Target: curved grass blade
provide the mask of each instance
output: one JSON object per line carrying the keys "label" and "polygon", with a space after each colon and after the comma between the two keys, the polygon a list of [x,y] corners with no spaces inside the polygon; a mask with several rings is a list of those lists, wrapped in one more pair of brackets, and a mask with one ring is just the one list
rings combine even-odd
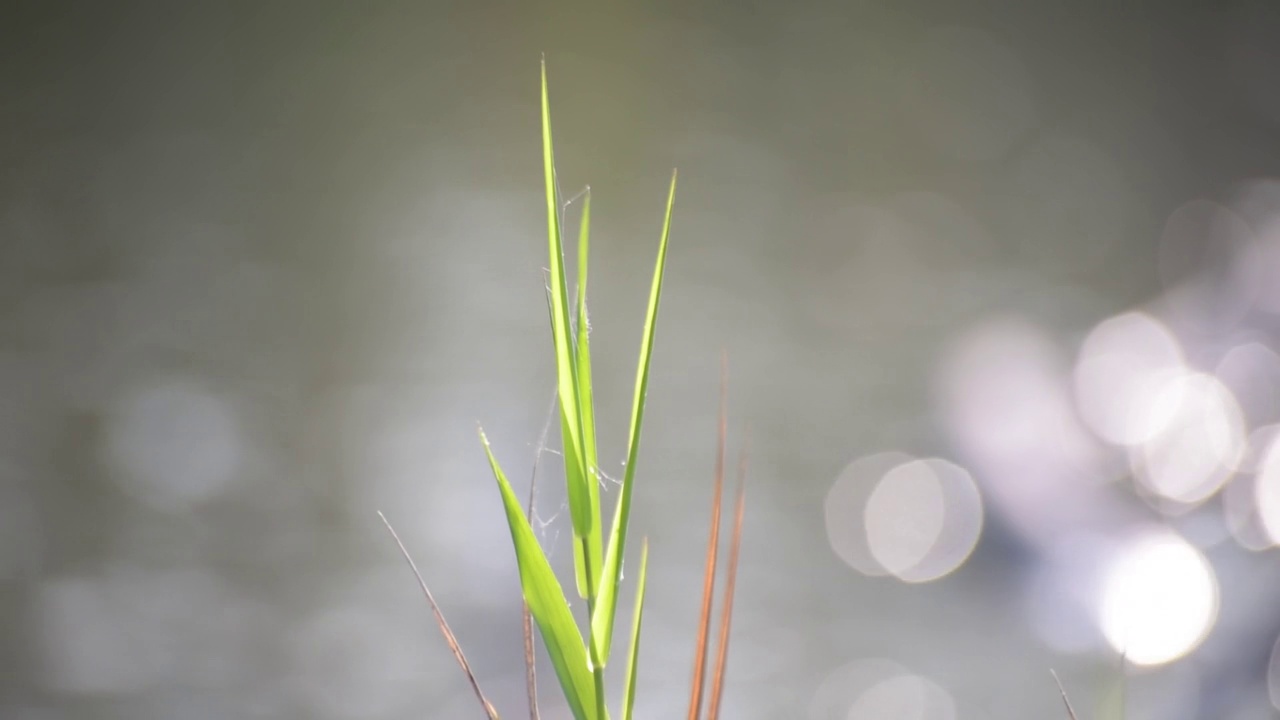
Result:
{"label": "curved grass blade", "polygon": [[[580,421],[581,412],[573,344],[570,337],[568,299],[560,222],[560,206],[556,185],[545,59],[541,67],[541,106],[544,176],[547,210],[552,333],[555,350],[567,494],[575,539],[589,537],[594,514],[590,506],[589,480],[584,462]],[[591,590],[582,572],[576,572],[579,591],[584,597]]]}
{"label": "curved grass blade", "polygon": [[610,651],[617,600],[617,594],[627,534],[630,508],[648,385],[649,370],[664,273],[677,179],[677,175],[673,170],[646,316],[639,357],[632,409],[627,459],[622,486],[616,507],[602,575],[599,582],[599,599],[591,616],[592,638],[601,657],[607,657]]}
{"label": "curved grass blade", "polygon": [[[577,307],[576,314],[577,324],[575,340],[577,395],[579,406],[583,456],[583,466],[591,522],[585,543],[575,543],[575,576],[581,580],[579,590],[580,597],[594,596],[594,584],[601,576],[601,560],[603,536],[600,512],[600,489],[598,479],[598,464],[589,337],[589,319],[586,302],[588,273],[588,256],[591,196],[589,185],[585,191],[579,234],[578,252]],[[587,566],[579,567],[585,561]]]}
{"label": "curved grass blade", "polygon": [[554,574],[515,494],[493,454],[487,438],[481,429],[480,437],[501,494],[515,550],[523,594],[539,630],[564,694],[576,720],[607,720],[598,715],[593,676],[588,667],[585,646],[559,582]]}
{"label": "curved grass blade", "polygon": [[727,439],[727,359],[722,353],[719,422],[710,530],[704,570],[704,584],[700,617],[695,652],[695,661],[688,714],[689,720],[698,720],[701,713],[707,651],[707,642],[710,630],[711,613],[717,563]]}
{"label": "curved grass blade", "polygon": [[378,510],[379,517],[398,546],[402,555],[408,564],[427,600],[437,623],[449,647],[465,674],[477,698],[490,720],[501,720],[497,711],[484,695],[474,674],[463,652],[411,555],[387,518],[382,512]]}
{"label": "curved grass blade", "polygon": [[646,537],[642,543],[641,557],[637,583],[636,599],[633,617],[631,646],[623,695],[621,716],[623,720],[632,720],[636,680],[646,582],[648,550],[648,541]]}
{"label": "curved grass blade", "polygon": [[739,559],[741,546],[741,538],[745,504],[745,482],[747,462],[747,456],[744,448],[739,463],[737,496],[723,604],[721,610],[717,657],[712,676],[712,683],[707,720],[718,720],[727,664],[727,657]]}

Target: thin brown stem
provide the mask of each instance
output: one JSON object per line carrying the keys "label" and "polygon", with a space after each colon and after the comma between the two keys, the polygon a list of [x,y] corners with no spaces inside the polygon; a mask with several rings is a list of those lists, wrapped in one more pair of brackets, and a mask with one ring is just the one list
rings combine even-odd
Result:
{"label": "thin brown stem", "polygon": [[689,720],[699,720],[701,709],[706,667],[707,643],[710,630],[712,604],[715,583],[724,478],[727,437],[727,353],[722,352],[721,361],[720,403],[717,453],[716,457],[710,529],[705,562],[703,594],[695,654],[695,658],[688,715]]}
{"label": "thin brown stem", "polygon": [[717,656],[712,676],[712,683],[707,720],[718,720],[726,669],[734,598],[741,545],[741,540],[745,506],[745,482],[747,466],[747,456],[744,437],[744,447],[740,456],[738,472],[738,485],[734,520],[723,602],[721,612]]}
{"label": "thin brown stem", "polygon": [[467,677],[477,698],[490,720],[500,720],[499,714],[483,693],[475,676],[443,614],[430,591],[413,558],[387,518],[382,512],[378,511],[379,517],[398,546],[402,555],[407,562],[427,600],[434,616],[447,644]]}
{"label": "thin brown stem", "polygon": [[[531,720],[540,720],[538,701],[535,650],[535,640],[530,609],[522,594],[522,630],[526,676],[526,686],[529,710]],[[526,511],[526,515],[530,518],[534,517],[533,511],[538,473],[542,453],[546,446],[549,430],[557,402],[557,395],[554,389],[535,453]]]}

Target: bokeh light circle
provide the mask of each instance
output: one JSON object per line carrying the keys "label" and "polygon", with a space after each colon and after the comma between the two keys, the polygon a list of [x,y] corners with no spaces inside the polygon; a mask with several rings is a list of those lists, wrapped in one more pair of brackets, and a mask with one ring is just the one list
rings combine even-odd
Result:
{"label": "bokeh light circle", "polygon": [[1180,537],[1166,531],[1153,531],[1131,540],[1113,559],[1103,581],[1100,614],[1101,629],[1111,646],[1136,665],[1160,665],[1179,658],[1198,646],[1216,620],[1218,609],[1218,586],[1212,567],[1198,550]]}
{"label": "bokeh light circle", "polygon": [[902,463],[885,474],[867,499],[864,511],[868,546],[873,558],[889,573],[906,582],[926,582],[940,578],[958,568],[973,550],[981,531],[983,516],[981,498],[969,473],[951,463],[936,458]]}
{"label": "bokeh light circle", "polygon": [[1280,544],[1280,433],[1274,433],[1270,438],[1256,467],[1254,481],[1254,495],[1255,509],[1262,528],[1271,545]]}
{"label": "bokeh light circle", "polygon": [[1155,389],[1153,408],[1159,408],[1161,430],[1141,444],[1131,460],[1136,477],[1149,490],[1166,499],[1188,504],[1200,502],[1215,493],[1235,470],[1243,458],[1246,443],[1244,420],[1233,395],[1217,378],[1206,374],[1187,372],[1162,375],[1162,384]]}
{"label": "bokeh light circle", "polygon": [[1184,371],[1181,346],[1168,329],[1149,315],[1132,312],[1108,319],[1095,327],[1082,345],[1075,373],[1075,389],[1081,416],[1089,427],[1103,439],[1118,445],[1136,445],[1156,435],[1170,420],[1180,398],[1169,393],[1168,378]]}
{"label": "bokeh light circle", "polygon": [[840,559],[858,572],[868,576],[883,576],[887,572],[872,555],[865,530],[864,513],[867,501],[885,473],[897,466],[913,459],[905,453],[890,451],[862,457],[847,465],[829,489],[824,502],[824,521],[829,544]]}

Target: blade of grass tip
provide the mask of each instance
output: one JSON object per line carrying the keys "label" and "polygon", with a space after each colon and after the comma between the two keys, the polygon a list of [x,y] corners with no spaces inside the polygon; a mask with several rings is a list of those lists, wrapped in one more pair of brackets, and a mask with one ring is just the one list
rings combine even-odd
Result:
{"label": "blade of grass tip", "polygon": [[747,454],[744,446],[739,463],[737,497],[723,602],[721,610],[717,657],[713,670],[710,703],[707,720],[718,720],[726,670],[738,565],[739,561],[745,505],[745,482],[747,463]]}
{"label": "blade of grass tip", "polygon": [[[578,247],[577,317],[576,348],[577,394],[580,410],[580,423],[583,452],[583,463],[588,494],[588,510],[591,514],[591,526],[586,538],[584,578],[594,581],[601,577],[602,550],[603,536],[601,519],[597,448],[595,430],[594,401],[589,336],[589,318],[586,301],[587,291],[591,195],[589,185],[584,192]],[[589,590],[594,591],[594,584]]]}
{"label": "blade of grass tip", "polygon": [[[588,478],[584,462],[580,422],[581,410],[577,391],[576,364],[570,337],[568,299],[560,221],[560,206],[556,184],[545,57],[541,66],[541,116],[545,190],[547,210],[549,267],[551,296],[551,322],[556,361],[567,494],[575,539],[589,536],[593,515],[589,506]],[[593,590],[586,581],[583,563],[575,561],[575,575],[580,596],[585,597]]]}
{"label": "blade of grass tip", "polygon": [[721,367],[720,402],[717,448],[710,529],[704,569],[704,584],[700,618],[697,636],[694,667],[688,716],[690,720],[698,720],[701,713],[707,651],[707,642],[710,631],[712,601],[714,593],[724,479],[727,438],[727,356],[722,352]]}
{"label": "blade of grass tip", "polygon": [[646,583],[648,550],[648,541],[646,537],[642,542],[641,558],[638,576],[637,587],[632,629],[632,640],[623,695],[621,716],[623,720],[632,720],[638,661]]}
{"label": "blade of grass tip", "polygon": [[1054,679],[1060,692],[1061,696],[1066,708],[1070,720],[1078,720],[1067,693],[1057,673],[1051,669],[1050,672]]}
{"label": "blade of grass tip", "polygon": [[484,434],[481,429],[479,434],[492,471],[499,487],[515,551],[523,595],[542,636],[545,647],[575,720],[606,720],[597,711],[594,682],[586,657],[586,648],[563,591],[531,527],[518,499],[501,469]]}
{"label": "blade of grass tip", "polygon": [[[528,602],[524,600],[522,595],[522,633],[524,645],[524,656],[526,671],[526,687],[530,716],[530,720],[540,720],[540,714],[538,700],[535,652],[535,639],[532,630],[532,619],[529,608]],[[531,476],[526,508],[526,516],[532,518],[534,514],[534,506],[540,461],[546,446],[552,418],[555,412],[557,398],[555,389],[553,389],[536,449]]]}
{"label": "blade of grass tip", "polygon": [[379,510],[377,514],[396,543],[402,555],[407,562],[429,604],[436,621],[451,651],[464,672],[477,698],[490,720],[500,720],[500,717],[493,705],[486,698],[458,642],[408,550],[385,515]]}
{"label": "blade of grass tip", "polygon": [[[593,397],[591,378],[589,323],[586,307],[590,206],[591,194],[586,190],[580,227],[576,317],[575,354],[578,409],[582,448],[582,458],[588,509],[591,516],[590,530],[575,543],[575,575],[582,579],[581,588],[587,590],[586,597],[588,620],[594,615],[597,581],[600,576],[602,531],[600,526],[599,487],[596,477],[598,472],[595,443]],[[605,713],[604,694],[604,672],[607,656],[600,653],[600,644],[594,639],[595,625],[589,623],[588,655],[595,685],[595,695],[597,702],[597,715],[603,717]]]}
{"label": "blade of grass tip", "polygon": [[621,489],[617,502],[598,593],[599,599],[591,614],[593,642],[599,643],[598,652],[602,657],[608,657],[610,653],[618,590],[629,522],[630,507],[643,423],[650,365],[663,281],[676,187],[677,175],[673,170],[652,282],[638,362],[631,417],[626,465]]}

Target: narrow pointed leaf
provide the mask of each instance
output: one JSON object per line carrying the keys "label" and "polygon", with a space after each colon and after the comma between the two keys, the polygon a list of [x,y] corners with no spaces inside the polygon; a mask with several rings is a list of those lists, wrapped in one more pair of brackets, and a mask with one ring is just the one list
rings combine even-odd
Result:
{"label": "narrow pointed leaf", "polygon": [[586,305],[591,194],[587,187],[581,216],[578,249],[576,360],[577,397],[579,405],[583,453],[583,461],[591,522],[585,545],[586,559],[590,567],[582,567],[584,547],[583,543],[574,543],[575,565],[579,594],[584,597],[596,588],[587,586],[586,579],[591,577],[593,586],[601,576],[601,560],[603,537],[600,513],[600,501],[599,476],[595,424],[589,337],[589,318]]}
{"label": "narrow pointed leaf", "polygon": [[648,542],[646,537],[642,544],[641,557],[638,575],[635,605],[633,616],[631,646],[624,688],[621,716],[623,720],[631,720],[633,711],[642,621],[646,582],[648,550]]}
{"label": "narrow pointed leaf", "polygon": [[[588,478],[584,462],[574,353],[570,335],[568,300],[555,173],[545,61],[541,73],[541,103],[544,176],[548,221],[548,244],[551,302],[551,318],[557,370],[557,384],[560,409],[568,503],[575,537],[587,536],[591,530],[592,514],[589,507]],[[577,582],[585,588],[581,574]]]}
{"label": "narrow pointed leaf", "polygon": [[518,498],[511,487],[493,454],[487,439],[481,430],[480,437],[501,494],[515,550],[523,594],[539,630],[564,694],[576,720],[605,720],[597,715],[594,682],[587,663],[585,644],[571,613],[566,597],[530,525]]}
{"label": "narrow pointed leaf", "polygon": [[599,580],[599,596],[591,617],[593,642],[597,643],[600,655],[607,658],[610,649],[617,602],[617,596],[628,526],[630,507],[638,456],[651,357],[664,273],[676,186],[677,176],[673,171],[666,207],[641,344],[633,399],[627,458],[621,490],[615,510],[602,576]]}

